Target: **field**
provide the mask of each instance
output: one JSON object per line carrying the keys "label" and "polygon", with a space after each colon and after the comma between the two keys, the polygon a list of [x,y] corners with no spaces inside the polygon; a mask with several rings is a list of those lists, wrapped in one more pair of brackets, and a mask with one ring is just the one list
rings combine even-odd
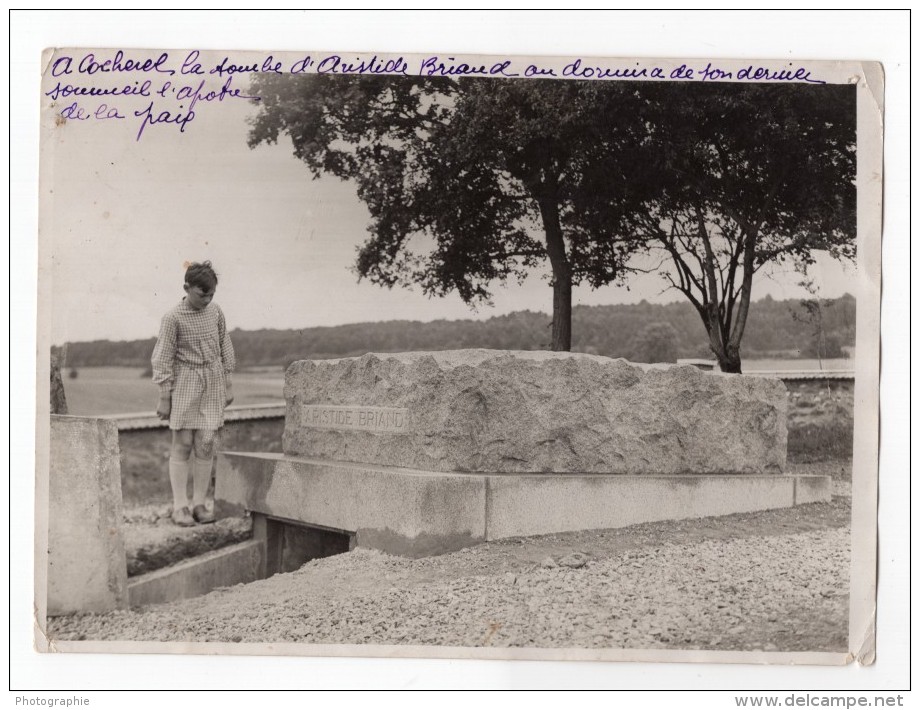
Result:
{"label": "field", "polygon": [[[137,413],[154,413],[159,392],[148,376],[144,376],[143,368],[111,367],[87,367],[76,370],[76,378],[70,377],[71,371],[62,372],[69,414],[86,416]],[[235,372],[232,378],[235,399],[233,405],[248,405],[270,403],[283,403],[283,372],[280,368],[268,370],[261,368],[257,371]]]}

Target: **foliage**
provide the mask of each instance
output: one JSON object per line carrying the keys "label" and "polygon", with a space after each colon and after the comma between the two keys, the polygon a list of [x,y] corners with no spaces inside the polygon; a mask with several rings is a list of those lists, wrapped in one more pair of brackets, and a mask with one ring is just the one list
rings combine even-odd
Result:
{"label": "foliage", "polygon": [[827,359],[831,359],[845,357],[844,343],[838,335],[833,334],[829,335],[822,330],[814,335],[814,338],[803,348],[802,353],[803,357],[813,358],[821,361]]}
{"label": "foliage", "polygon": [[808,264],[819,249],[841,258],[853,258],[855,223],[855,89],[851,86],[706,84],[554,81],[259,75],[253,83],[261,108],[250,133],[250,146],[291,136],[295,153],[317,177],[325,172],[354,182],[371,215],[370,237],[357,254],[358,276],[388,287],[417,283],[431,296],[456,291],[466,302],[488,300],[490,283],[523,276],[542,260],[550,261],[554,291],[552,349],[571,347],[571,288],[582,281],[596,288],[620,280],[640,263],[630,257],[651,245],[673,266],[666,278],[690,301],[704,324],[710,348],[725,371],[740,372],[741,342],[748,322],[753,276],[766,265],[791,261]]}
{"label": "foliage", "polygon": [[795,463],[808,463],[851,459],[853,452],[853,428],[852,419],[845,419],[841,421],[825,422],[820,424],[804,423],[789,427],[787,447],[789,461]]}
{"label": "foliage", "polygon": [[724,371],[741,372],[741,342],[747,323],[754,274],[767,265],[789,261],[808,265],[815,251],[826,251],[836,258],[855,258],[855,89],[851,86],[712,85],[692,86],[676,84],[660,88],[660,94],[649,101],[647,119],[649,130],[646,180],[660,182],[661,189],[646,213],[636,212],[631,228],[657,246],[674,268],[665,278],[691,302],[705,325],[711,349]]}
{"label": "foliage", "polygon": [[549,261],[552,270],[553,302],[552,349],[567,350],[571,344],[571,290],[582,281],[596,288],[623,278],[628,258],[639,246],[633,236],[617,229],[624,214],[640,204],[630,182],[631,164],[640,158],[640,95],[633,83],[540,80],[506,81],[308,75],[298,76],[255,76],[252,91],[261,97],[249,139],[250,146],[277,142],[282,133],[290,136],[295,154],[317,177],[325,172],[354,182],[371,215],[370,236],[358,253],[356,268],[359,277],[384,286],[420,284],[426,294],[439,296],[455,290],[465,302],[489,301],[491,283],[522,278],[540,262]]}
{"label": "foliage", "polygon": [[[477,347],[499,349],[549,349],[551,317],[542,313],[523,311],[482,321],[462,320],[457,321],[439,320],[427,323],[396,321],[286,330],[232,331],[231,335],[241,368],[265,365],[284,366],[296,360],[308,358],[326,358],[361,355],[367,352],[393,352],[417,350],[439,350]],[[706,357],[709,349],[696,313],[689,303],[651,304],[645,301],[637,304],[609,306],[579,306],[573,309],[573,350],[615,357],[632,357],[631,343],[649,323],[667,323],[677,334],[677,357]],[[805,354],[812,337],[810,324],[791,315],[801,312],[801,302],[796,299],[779,301],[766,298],[752,305],[745,345],[746,357],[796,357]],[[68,363],[74,367],[121,365],[148,368],[155,340],[151,338],[125,342],[108,341],[76,342],[68,345]],[[822,311],[825,335],[852,346],[855,339],[855,298],[844,296],[829,303]]]}
{"label": "foliage", "polygon": [[61,360],[57,352],[50,353],[50,412],[53,414],[68,414],[68,408],[65,392],[61,375]]}
{"label": "foliage", "polygon": [[814,280],[808,274],[808,264],[802,264],[798,267],[802,275],[801,286],[805,288],[811,297],[803,300],[799,303],[800,308],[791,310],[792,317],[796,320],[809,326],[812,338],[805,346],[803,352],[806,356],[820,359],[842,357],[844,341],[837,332],[828,333],[825,326],[825,313],[833,304],[832,300],[818,298],[818,287]]}
{"label": "foliage", "polygon": [[668,322],[653,322],[642,328],[630,342],[628,349],[629,359],[635,362],[656,363],[676,362],[679,351],[678,340],[679,336],[677,330]]}
{"label": "foliage", "polygon": [[704,324],[710,347],[724,371],[740,372],[741,343],[747,323],[754,274],[766,265],[790,260],[807,264],[820,249],[842,259],[855,254],[855,89],[850,86],[763,85],[553,81],[260,75],[252,84],[262,101],[249,138],[251,147],[289,134],[296,154],[316,176],[326,172],[353,181],[372,216],[371,236],[358,253],[358,275],[388,287],[419,283],[430,296],[455,291],[466,301],[488,300],[490,282],[522,277],[542,259],[550,261],[554,293],[552,349],[571,347],[571,288],[583,281],[596,288],[620,280],[638,263],[630,256],[652,244],[673,266],[666,278],[690,301]]}

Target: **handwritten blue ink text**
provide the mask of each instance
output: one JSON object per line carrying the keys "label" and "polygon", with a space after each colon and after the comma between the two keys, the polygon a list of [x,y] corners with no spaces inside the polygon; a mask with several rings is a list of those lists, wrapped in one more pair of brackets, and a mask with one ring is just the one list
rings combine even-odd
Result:
{"label": "handwritten blue ink text", "polygon": [[[98,61],[93,53],[86,54],[79,62],[76,69],[77,73],[92,75],[100,72],[104,73],[117,72],[154,72],[172,75],[176,74],[174,70],[162,67],[169,60],[168,53],[161,53],[156,60],[148,59],[142,61],[131,59],[125,59],[123,50],[118,50],[113,59]],[[51,73],[54,78],[63,75],[69,75],[73,73],[73,58],[68,56],[59,57],[53,64]]]}
{"label": "handwritten blue ink text", "polygon": [[436,56],[425,58],[421,63],[418,74],[422,76],[496,76],[515,77],[520,75],[511,71],[512,60],[506,60],[489,65],[471,65],[464,62],[457,63],[455,57],[447,57],[447,61],[442,61]]}
{"label": "handwritten blue ink text", "polygon": [[238,65],[229,62],[229,57],[225,57],[221,62],[210,70],[209,74],[215,74],[219,76],[252,73],[282,73],[282,63],[274,61],[273,56],[269,55],[260,65],[258,62],[252,64]]}
{"label": "handwritten blue ink text", "polygon": [[582,65],[582,60],[579,58],[563,67],[562,75],[567,77],[580,78],[606,79],[611,78],[644,78],[649,77],[649,68],[641,67],[637,62],[636,67],[610,69],[606,67]]}
{"label": "handwritten blue ink text", "polygon": [[408,65],[402,57],[381,62],[375,54],[370,60],[362,60],[358,58],[353,62],[346,62],[338,55],[329,55],[317,64],[316,71],[319,74],[383,74],[388,75],[395,74],[408,75]]}
{"label": "handwritten blue ink text", "polygon": [[100,120],[117,119],[123,119],[126,117],[119,113],[118,109],[114,107],[109,107],[104,103],[99,105],[95,110],[91,112],[79,106],[77,102],[75,102],[60,111],[60,115],[66,119],[79,120],[83,120],[96,119]]}
{"label": "handwritten blue ink text", "polygon": [[146,79],[143,83],[137,82],[132,85],[127,85],[105,88],[100,88],[92,86],[88,87],[79,85],[63,84],[59,81],[54,88],[44,93],[54,101],[63,98],[74,96],[141,96],[146,97],[150,96],[151,81]]}
{"label": "handwritten blue ink text", "polygon": [[[194,111],[188,111],[184,113],[181,111],[172,112],[168,111],[161,111],[155,114],[154,103],[152,100],[146,108],[140,111],[134,111],[134,115],[142,120],[136,139],[138,142],[141,138],[147,125],[154,125],[164,123],[178,126],[181,133],[184,133],[187,125],[194,120],[195,116]],[[178,107],[183,110],[183,104]]]}

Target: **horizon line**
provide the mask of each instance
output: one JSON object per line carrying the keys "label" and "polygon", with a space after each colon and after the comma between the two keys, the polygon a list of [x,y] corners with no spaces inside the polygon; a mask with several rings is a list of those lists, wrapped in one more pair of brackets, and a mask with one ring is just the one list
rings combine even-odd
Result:
{"label": "horizon line", "polygon": [[[434,318],[426,320],[401,318],[373,321],[358,321],[327,325],[250,328],[231,328],[229,332],[287,331],[328,330],[343,327],[402,323],[409,324],[427,324],[442,321],[450,323],[484,323],[501,318],[508,318],[517,314],[534,314],[551,318],[552,314],[548,311],[525,308],[480,319],[472,318]],[[693,305],[684,299],[677,299],[663,303],[653,303],[644,298],[639,301],[631,303],[607,304],[579,304],[571,306],[573,314],[577,309],[594,308],[627,308],[644,305],[662,307],[685,304],[692,309]],[[61,348],[70,344],[102,342],[127,342],[156,339],[156,333],[146,337],[115,340],[111,338],[97,338],[89,340],[69,340],[62,343],[52,343],[51,348]],[[807,299],[793,297],[785,299],[776,299],[768,293],[759,299],[751,301],[751,305],[765,301],[776,302],[796,301],[801,302]],[[848,291],[836,297],[821,299],[827,301],[837,301],[847,298],[855,300],[855,296]]]}

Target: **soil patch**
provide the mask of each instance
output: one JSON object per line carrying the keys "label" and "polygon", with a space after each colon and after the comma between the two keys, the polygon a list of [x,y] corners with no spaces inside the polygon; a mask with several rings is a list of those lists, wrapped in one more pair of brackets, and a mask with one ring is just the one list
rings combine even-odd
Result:
{"label": "soil patch", "polygon": [[251,537],[252,526],[250,518],[229,518],[220,520],[213,524],[190,527],[178,527],[171,519],[171,507],[167,505],[158,505],[134,508],[125,512],[123,531],[125,542],[127,570],[129,578],[172,565],[187,559],[246,540]]}

